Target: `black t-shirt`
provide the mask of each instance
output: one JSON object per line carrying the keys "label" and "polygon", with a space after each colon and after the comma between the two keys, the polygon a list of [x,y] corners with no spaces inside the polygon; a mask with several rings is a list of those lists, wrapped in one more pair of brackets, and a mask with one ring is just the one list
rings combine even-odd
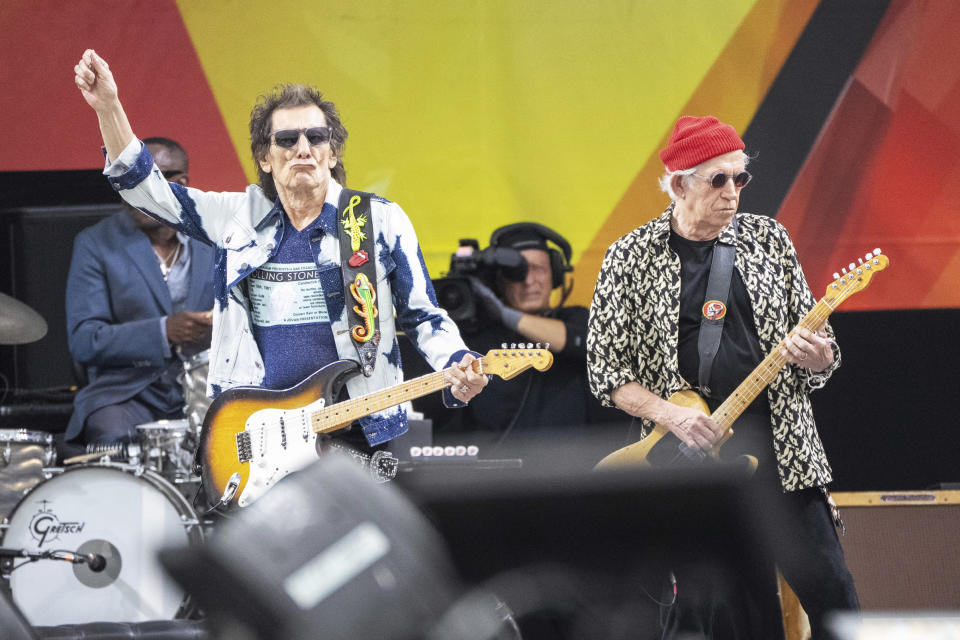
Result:
{"label": "black t-shirt", "polygon": [[[712,411],[741,384],[766,355],[761,350],[754,325],[751,305],[747,290],[738,271],[734,268],[719,348],[714,360],[709,385],[713,396],[705,398]],[[669,245],[679,256],[681,263],[681,285],[678,339],[678,356],[680,373],[692,386],[699,388],[699,356],[698,341],[703,306],[706,300],[706,291],[716,240],[696,241],[685,239],[671,230]],[[755,401],[745,410],[749,413],[769,413],[769,405],[765,393],[761,392]]]}

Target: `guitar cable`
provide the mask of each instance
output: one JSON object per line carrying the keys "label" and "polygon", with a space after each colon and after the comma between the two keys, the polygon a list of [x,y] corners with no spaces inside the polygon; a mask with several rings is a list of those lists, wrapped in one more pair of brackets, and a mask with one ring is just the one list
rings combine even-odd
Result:
{"label": "guitar cable", "polygon": [[671,616],[675,611],[675,607],[677,603],[678,591],[676,578],[674,573],[670,570],[669,577],[671,596],[670,601],[666,603],[654,600],[659,607],[659,618],[660,626],[663,632],[662,638],[666,638],[669,634],[669,624]]}
{"label": "guitar cable", "polygon": [[503,443],[517,422],[524,408],[533,384],[534,376],[530,375],[527,380],[525,388],[518,407],[510,423],[494,444],[492,448],[492,452],[496,452]]}

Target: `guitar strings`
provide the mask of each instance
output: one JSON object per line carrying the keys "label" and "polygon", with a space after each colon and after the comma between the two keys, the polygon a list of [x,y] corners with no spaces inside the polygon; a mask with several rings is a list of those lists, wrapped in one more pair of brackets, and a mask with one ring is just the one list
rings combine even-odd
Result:
{"label": "guitar strings", "polygon": [[[311,422],[319,428],[320,433],[343,424],[345,419],[352,421],[355,417],[360,417],[395,405],[410,399],[414,399],[451,386],[451,382],[447,381],[444,374],[453,370],[456,364],[443,370],[424,375],[402,383],[398,386],[369,393],[357,398],[330,405],[329,411],[322,410]],[[478,359],[480,372],[487,368],[488,362],[486,355]],[[394,394],[401,398],[399,402],[395,401]]]}
{"label": "guitar strings", "polygon": [[[727,431],[735,420],[776,376],[786,363],[786,357],[780,353],[780,347],[785,343],[782,339],[778,344],[719,407],[710,417]],[[850,277],[837,292],[835,303],[831,305],[826,295],[804,316],[794,329],[804,328],[814,331],[819,328],[840,303],[854,292],[855,285],[860,283],[862,276],[851,273]]]}
{"label": "guitar strings", "polygon": [[[749,405],[768,385],[772,381],[787,362],[787,358],[779,351],[784,342],[785,338],[775,347],[719,407],[709,416],[727,433],[735,421]],[[854,290],[855,286],[862,281],[862,275],[851,272],[849,278],[838,291],[832,306],[826,295],[813,306],[792,331],[803,327],[815,332],[830,315]],[[684,455],[684,446],[682,442],[673,461]]]}

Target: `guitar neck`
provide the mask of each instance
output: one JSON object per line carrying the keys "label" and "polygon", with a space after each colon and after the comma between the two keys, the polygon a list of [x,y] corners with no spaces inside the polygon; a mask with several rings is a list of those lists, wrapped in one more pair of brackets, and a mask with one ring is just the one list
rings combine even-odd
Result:
{"label": "guitar neck", "polygon": [[[450,386],[444,377],[446,369],[421,376],[391,387],[331,405],[314,413],[311,417],[313,432],[322,433],[338,429],[360,418],[426,395]],[[485,356],[474,361],[473,366],[475,372],[486,371],[487,357]]]}
{"label": "guitar neck", "polygon": [[[725,429],[729,429],[742,413],[769,384],[777,375],[786,362],[786,357],[779,352],[783,342],[782,340],[717,409],[711,416],[717,424]],[[816,331],[830,315],[834,309],[825,299],[821,299],[799,323],[795,329],[805,328],[811,331]]]}

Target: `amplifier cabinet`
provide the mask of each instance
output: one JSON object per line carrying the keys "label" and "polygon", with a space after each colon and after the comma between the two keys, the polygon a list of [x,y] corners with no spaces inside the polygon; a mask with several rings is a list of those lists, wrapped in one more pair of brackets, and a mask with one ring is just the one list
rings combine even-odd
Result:
{"label": "amplifier cabinet", "polygon": [[846,534],[840,537],[848,566],[853,576],[863,610],[890,610],[903,611],[926,610],[960,610],[960,490],[939,491],[841,492],[833,493],[846,527]]}

